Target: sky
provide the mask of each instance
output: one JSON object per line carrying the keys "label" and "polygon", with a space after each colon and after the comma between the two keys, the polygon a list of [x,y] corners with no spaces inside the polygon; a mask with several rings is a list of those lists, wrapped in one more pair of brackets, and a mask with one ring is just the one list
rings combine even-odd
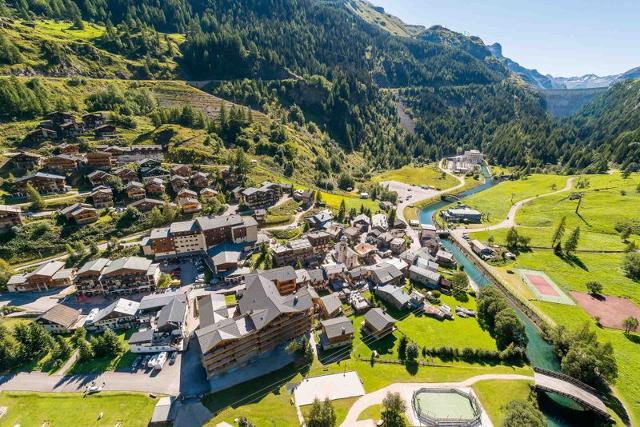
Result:
{"label": "sky", "polygon": [[369,0],[375,5],[384,7],[387,12],[410,24],[420,24],[427,27],[438,24],[453,30],[481,37],[487,45],[498,41],[502,46],[504,55],[526,67],[559,77],[580,76],[586,74],[608,75],[621,73],[640,65],[640,0],[402,0]]}

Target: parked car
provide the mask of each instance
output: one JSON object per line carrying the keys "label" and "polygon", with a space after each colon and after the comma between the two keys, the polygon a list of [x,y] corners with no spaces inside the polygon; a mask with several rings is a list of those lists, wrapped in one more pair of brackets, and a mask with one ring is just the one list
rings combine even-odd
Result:
{"label": "parked car", "polygon": [[177,358],[177,352],[172,352],[169,357],[169,364],[172,365],[174,364]]}
{"label": "parked car", "polygon": [[131,372],[134,373],[137,371],[139,366],[142,359],[142,357],[138,356],[134,361],[131,366]]}

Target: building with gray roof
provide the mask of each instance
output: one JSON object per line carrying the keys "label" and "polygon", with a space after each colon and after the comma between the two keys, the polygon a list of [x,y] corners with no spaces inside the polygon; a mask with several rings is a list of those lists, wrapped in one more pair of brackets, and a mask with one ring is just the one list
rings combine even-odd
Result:
{"label": "building with gray roof", "polygon": [[351,345],[354,335],[354,328],[351,320],[343,315],[335,318],[321,321],[322,332],[320,335],[320,343],[323,349],[326,350]]}

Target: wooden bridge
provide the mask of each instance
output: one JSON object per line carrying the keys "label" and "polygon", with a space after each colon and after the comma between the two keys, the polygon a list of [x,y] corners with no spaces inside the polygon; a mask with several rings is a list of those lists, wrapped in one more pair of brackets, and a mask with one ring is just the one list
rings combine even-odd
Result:
{"label": "wooden bridge", "polygon": [[571,399],[587,409],[589,409],[607,419],[610,418],[607,408],[595,389],[569,376],[540,368],[534,367],[534,372],[535,388],[542,391],[556,393]]}

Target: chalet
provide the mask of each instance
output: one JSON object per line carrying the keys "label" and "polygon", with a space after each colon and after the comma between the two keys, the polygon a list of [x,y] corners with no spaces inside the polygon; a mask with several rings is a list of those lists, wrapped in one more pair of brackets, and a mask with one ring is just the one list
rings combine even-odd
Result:
{"label": "chalet", "polygon": [[298,263],[304,264],[310,262],[316,258],[316,254],[313,247],[307,238],[291,240],[283,244],[276,246],[273,250],[273,255],[275,263],[280,266],[288,265]]}
{"label": "chalet", "polygon": [[84,325],[85,316],[82,316],[80,311],[64,305],[62,304],[57,304],[36,318],[35,322],[41,325],[47,332],[54,334],[69,334],[73,332]]}
{"label": "chalet", "polygon": [[97,126],[94,130],[95,136],[98,138],[113,136],[116,132],[116,126],[112,124],[102,124],[104,125]]}
{"label": "chalet", "polygon": [[449,252],[443,250],[439,250],[436,254],[436,262],[440,265],[446,267],[455,267],[456,263],[454,256]]}
{"label": "chalet", "polygon": [[322,288],[326,287],[327,283],[324,275],[324,271],[320,268],[313,269],[301,269],[295,270],[296,276],[296,282],[299,287],[308,286],[315,288]]}
{"label": "chalet", "polygon": [[162,179],[154,177],[145,182],[145,188],[147,193],[152,194],[164,194],[165,192],[165,185]]}
{"label": "chalet", "polygon": [[16,193],[23,196],[27,194],[27,184],[31,185],[41,194],[63,193],[69,191],[70,187],[66,185],[65,178],[64,176],[57,175],[40,172],[35,173],[35,174],[19,178],[15,180]]}
{"label": "chalet", "polygon": [[75,118],[72,113],[56,111],[51,113],[46,116],[55,126],[60,126],[64,124],[69,122],[74,123],[76,122]]}
{"label": "chalet", "polygon": [[387,262],[383,262],[372,267],[371,270],[371,279],[373,283],[379,286],[390,285],[401,285],[404,279],[404,274],[395,266]]}
{"label": "chalet", "polygon": [[54,130],[40,127],[28,133],[25,137],[25,141],[29,143],[36,143],[51,140],[57,139],[59,133]]}
{"label": "chalet", "polygon": [[494,250],[489,247],[481,242],[477,240],[470,240],[469,244],[474,253],[484,260],[491,258],[494,254]]}
{"label": "chalet", "polygon": [[288,295],[296,292],[297,286],[297,276],[294,269],[290,266],[286,266],[284,267],[276,268],[269,270],[259,272],[261,276],[273,282],[278,292],[282,295]]}
{"label": "chalet", "polygon": [[354,248],[355,253],[358,255],[360,262],[364,264],[368,264],[374,262],[375,255],[377,254],[377,248],[373,245],[367,242],[363,242],[357,244]]}
{"label": "chalet", "polygon": [[61,144],[58,147],[58,152],[61,154],[77,155],[81,152],[79,146],[80,145],[67,143],[66,142]]}
{"label": "chalet", "polygon": [[98,209],[110,207],[114,205],[113,195],[113,191],[110,187],[104,186],[98,186],[93,189],[90,195],[93,201],[94,207]]}
{"label": "chalet", "polygon": [[324,271],[325,276],[329,283],[341,283],[345,278],[346,273],[347,269],[345,265],[340,263],[334,263],[330,264],[324,264],[322,267]]}
{"label": "chalet", "polygon": [[207,251],[207,255],[210,259],[214,267],[213,269],[214,273],[220,276],[224,273],[226,273],[237,270],[241,266],[241,262],[244,260],[244,256],[241,244],[225,243],[226,244],[217,245],[208,249]]}
{"label": "chalet", "polygon": [[105,123],[105,119],[102,113],[89,113],[82,116],[82,121],[85,128],[90,129],[94,129],[101,126]]}
{"label": "chalet", "polygon": [[190,197],[178,198],[178,204],[184,213],[188,214],[193,213],[197,213],[202,210],[202,206],[200,202],[199,202],[197,198]]}
{"label": "chalet", "polygon": [[105,185],[107,181],[107,179],[114,176],[102,170],[95,170],[87,175],[87,178],[94,187],[96,186]]}
{"label": "chalet", "polygon": [[179,201],[180,199],[197,198],[197,192],[193,191],[186,188],[177,192],[176,201]]}
{"label": "chalet", "polygon": [[200,191],[200,196],[203,200],[208,201],[212,200],[217,197],[219,193],[217,190],[208,187],[201,190]]}
{"label": "chalet", "polygon": [[102,271],[111,261],[105,258],[99,258],[87,262],[75,273],[74,282],[77,291],[80,296],[90,296],[102,294],[103,290],[99,280]]}
{"label": "chalet", "polygon": [[148,198],[144,198],[133,202],[127,205],[135,208],[141,212],[145,212],[150,211],[155,207],[163,208],[164,202],[160,200]]}
{"label": "chalet", "polygon": [[367,232],[371,224],[371,220],[369,216],[364,214],[358,214],[351,222],[352,227],[356,227],[357,228],[362,232]]}
{"label": "chalet", "polygon": [[201,189],[206,187],[209,185],[209,181],[208,174],[203,172],[195,172],[191,177],[191,181],[193,186],[196,188],[201,188]]}
{"label": "chalet", "polygon": [[44,163],[47,168],[54,171],[62,173],[70,172],[78,168],[82,160],[82,159],[76,156],[68,154],[59,154],[47,158]]}
{"label": "chalet", "polygon": [[[306,288],[301,288],[295,293],[281,294],[273,282],[260,273],[247,275],[246,280],[246,287],[233,314],[227,313],[223,310],[203,316],[205,309],[200,304],[200,326],[196,333],[201,353],[201,359],[208,378],[235,367],[245,364],[257,355],[265,353],[293,339],[309,332],[311,328],[311,318],[313,307],[310,295]],[[203,317],[208,320],[203,322]]]}
{"label": "chalet", "polygon": [[131,200],[137,200],[142,199],[146,197],[146,192],[144,187],[142,183],[135,181],[130,181],[126,186],[127,197]]}
{"label": "chalet", "polygon": [[23,224],[23,220],[21,208],[19,206],[5,205],[0,205],[0,230],[4,230],[9,229],[15,226],[19,226]]}
{"label": "chalet", "polygon": [[99,216],[97,210],[90,205],[83,203],[76,203],[60,210],[59,213],[69,220],[74,220],[77,224],[82,225],[94,222],[98,220]]}
{"label": "chalet", "polygon": [[130,350],[134,353],[146,353],[164,351],[181,351],[186,349],[188,333],[187,326],[187,321],[190,305],[189,290],[187,286],[186,290],[181,290],[159,294],[153,294],[143,297],[138,308],[137,316],[144,329],[133,334],[128,341]]}
{"label": "chalet", "polygon": [[380,308],[372,308],[364,315],[364,321],[363,330],[370,335],[380,338],[390,334],[394,332],[395,319]]}
{"label": "chalet", "polygon": [[160,271],[159,264],[154,263],[150,260],[142,257],[133,256],[116,259],[112,261],[102,269],[99,279],[103,294],[111,294],[124,295],[139,293],[148,293],[154,291],[158,283],[160,276]]}
{"label": "chalet", "polygon": [[403,252],[406,248],[407,247],[407,243],[405,239],[401,237],[395,237],[390,241],[389,246],[389,247],[394,254],[399,254]]}
{"label": "chalet", "polygon": [[74,269],[64,269],[64,263],[59,261],[52,261],[43,264],[34,271],[30,273],[22,274],[18,274],[11,276],[7,283],[7,291],[12,292],[42,291],[54,288],[65,287],[72,284]]}
{"label": "chalet", "polygon": [[153,169],[161,166],[161,161],[155,159],[145,158],[138,161],[137,162],[139,168],[141,173],[143,174]]}
{"label": "chalet", "polygon": [[383,301],[397,310],[409,309],[413,309],[421,306],[422,302],[425,300],[421,293],[416,292],[406,293],[402,287],[391,285],[377,286],[374,291],[376,296]]}
{"label": "chalet", "polygon": [[240,191],[239,196],[240,202],[252,209],[269,207],[277,203],[282,194],[281,186],[277,184],[266,181],[258,188],[250,187]]}
{"label": "chalet", "polygon": [[266,209],[255,209],[253,213],[253,217],[255,218],[258,223],[263,223],[266,221],[268,213]]}
{"label": "chalet", "polygon": [[315,252],[319,254],[324,253],[328,250],[330,246],[333,242],[332,238],[330,234],[323,231],[313,231],[306,234],[305,236],[313,247]]}
{"label": "chalet", "polygon": [[26,170],[33,170],[37,169],[41,166],[43,162],[43,158],[39,155],[34,153],[25,152],[21,152],[13,156],[9,161],[10,165],[17,169]]}
{"label": "chalet", "polygon": [[126,166],[122,166],[115,169],[111,172],[116,176],[118,176],[125,185],[130,182],[138,180],[138,175],[136,171]]}
{"label": "chalet", "polygon": [[88,328],[100,330],[110,329],[115,330],[130,329],[136,322],[136,315],[140,303],[122,298],[120,298],[108,306],[98,311],[97,315],[89,322],[86,323]]}
{"label": "chalet", "polygon": [[94,151],[86,154],[87,165],[92,168],[97,169],[110,169],[115,163],[112,153],[101,151]]}
{"label": "chalet", "polygon": [[70,138],[74,138],[82,134],[84,130],[83,125],[75,122],[75,121],[68,121],[59,125],[59,129],[62,137]]}
{"label": "chalet", "polygon": [[361,234],[361,230],[356,227],[353,226],[345,228],[343,234],[347,240],[350,244],[356,244],[359,242]]}
{"label": "chalet", "polygon": [[333,214],[328,210],[323,210],[307,218],[306,221],[312,229],[322,229],[326,227],[333,219]]}
{"label": "chalet", "polygon": [[332,319],[324,320],[320,322],[321,326],[320,343],[323,350],[327,350],[351,345],[354,335],[354,328],[351,320],[343,315]]}
{"label": "chalet", "polygon": [[431,288],[435,288],[439,287],[442,279],[442,276],[438,273],[434,271],[420,267],[416,265],[409,266],[409,278],[413,281],[417,282],[427,287]]}
{"label": "chalet", "polygon": [[178,164],[171,167],[171,171],[172,175],[177,175],[185,178],[189,178],[191,176],[192,172],[191,166],[183,164]]}
{"label": "chalet", "polygon": [[389,228],[387,217],[386,215],[382,213],[377,213],[379,214],[374,214],[371,219],[371,228],[379,230],[381,232],[386,232]]}
{"label": "chalet", "polygon": [[295,190],[293,193],[293,199],[298,202],[302,203],[303,206],[307,208],[311,206],[313,204],[314,200],[314,192],[310,190]]}
{"label": "chalet", "polygon": [[168,182],[171,177],[170,173],[168,170],[161,167],[155,167],[148,170],[141,170],[141,174],[145,183],[150,180],[155,178],[159,178],[164,182]]}
{"label": "chalet", "polygon": [[342,314],[342,304],[336,293],[330,293],[330,294],[320,297],[318,306],[322,317],[326,319],[335,317]]}

